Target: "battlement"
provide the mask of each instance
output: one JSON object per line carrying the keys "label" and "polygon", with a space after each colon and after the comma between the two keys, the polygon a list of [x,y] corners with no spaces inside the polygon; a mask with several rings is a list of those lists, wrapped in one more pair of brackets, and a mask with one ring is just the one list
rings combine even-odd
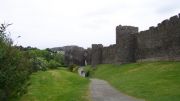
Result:
{"label": "battlement", "polygon": [[92,49],[104,48],[103,47],[103,45],[101,44],[92,44]]}
{"label": "battlement", "polygon": [[[124,26],[120,25],[116,27],[116,44],[105,47],[104,48],[102,44],[92,44],[92,48],[91,49],[87,49],[85,52],[80,49],[73,48],[75,49],[65,52],[65,57],[67,52],[68,58],[64,60],[70,61],[75,60],[77,60],[72,62],[74,63],[83,64],[84,59],[87,63],[88,64],[92,64],[90,65],[95,66],[99,64],[113,63],[117,64],[133,62],[140,61],[168,60],[173,61],[173,60],[180,61],[180,14],[178,14],[167,19],[158,24],[157,25],[156,27],[152,26],[153,27],[149,27],[149,29],[144,31],[138,32],[138,27],[130,26]],[[69,58],[69,57],[73,56],[73,59]],[[73,51],[80,51],[75,53]],[[84,52],[84,55],[81,54]],[[80,58],[81,60],[77,59]],[[77,57],[79,58],[74,58]]]}
{"label": "battlement", "polygon": [[167,30],[172,29],[172,26],[174,28],[179,27],[180,23],[180,14],[173,16],[168,19],[163,20],[161,23],[157,24],[157,26],[152,26],[148,28],[150,29],[143,31],[139,32],[139,34],[147,33],[150,32],[154,32],[152,33],[156,32],[154,33],[163,31]]}
{"label": "battlement", "polygon": [[124,43],[124,40],[128,40],[134,37],[133,36],[132,34],[138,33],[138,27],[130,26],[122,26],[120,25],[116,27],[116,44],[119,44]]}
{"label": "battlement", "polygon": [[157,25],[156,27],[149,27],[149,29],[144,31],[142,31],[138,34],[137,35],[137,42],[138,46],[136,50],[136,56],[137,60],[157,59],[164,60],[178,60],[180,56],[180,19],[180,14],[170,17],[170,18],[165,20],[158,24]]}
{"label": "battlement", "polygon": [[[158,24],[157,25],[156,27],[152,26],[153,27],[149,27],[149,29],[144,31],[138,32],[138,27],[130,26],[124,26],[120,25],[116,27],[116,44],[114,45],[102,48],[102,45],[92,45],[92,47],[96,52],[95,51],[91,53],[93,57],[94,52],[102,62],[103,63],[125,63],[138,61],[151,60],[180,60],[180,14],[178,14],[167,19]],[[94,59],[98,58],[94,57],[95,58],[91,60],[97,63],[95,64],[99,64]],[[98,55],[97,52],[98,50],[99,51]],[[99,57],[102,55],[102,58]]]}
{"label": "battlement", "polygon": [[133,34],[138,32],[138,27],[130,26],[124,26],[120,25],[116,27],[116,31],[124,31],[128,33],[122,33],[120,34],[125,34],[130,33],[128,34]]}

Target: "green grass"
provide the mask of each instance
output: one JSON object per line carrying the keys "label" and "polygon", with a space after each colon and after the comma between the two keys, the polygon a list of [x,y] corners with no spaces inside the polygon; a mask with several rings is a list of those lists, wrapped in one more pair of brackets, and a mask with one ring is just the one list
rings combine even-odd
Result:
{"label": "green grass", "polygon": [[146,62],[142,63],[137,63],[118,65],[113,65],[107,64],[96,66],[99,68],[94,72],[93,77],[103,79],[107,81],[113,86],[119,90],[129,95],[144,99],[147,101],[180,101],[180,62]]}
{"label": "green grass", "polygon": [[88,101],[88,88],[89,80],[81,77],[76,74],[69,72],[65,70],[61,69],[62,70],[51,70],[43,72],[43,71],[38,72],[33,74],[32,75],[30,80],[31,84],[28,88],[28,90],[27,94],[23,95],[18,101]]}

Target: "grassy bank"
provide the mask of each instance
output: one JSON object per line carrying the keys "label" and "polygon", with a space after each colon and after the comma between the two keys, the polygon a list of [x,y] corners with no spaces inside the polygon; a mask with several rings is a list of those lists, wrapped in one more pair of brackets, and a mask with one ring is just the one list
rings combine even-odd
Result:
{"label": "grassy bank", "polygon": [[69,72],[65,70],[51,70],[49,71],[41,72],[34,73],[31,77],[31,81],[30,79],[31,84],[28,89],[28,93],[21,97],[18,101],[88,101],[87,92],[88,94],[88,86],[89,80],[81,77],[73,73]]}
{"label": "grassy bank", "polygon": [[107,81],[113,86],[119,90],[125,93],[135,97],[142,98],[148,101],[180,101],[180,62],[146,62],[142,63],[136,63],[120,65],[113,65],[107,64],[96,66],[99,68],[94,72],[93,77],[103,79]]}

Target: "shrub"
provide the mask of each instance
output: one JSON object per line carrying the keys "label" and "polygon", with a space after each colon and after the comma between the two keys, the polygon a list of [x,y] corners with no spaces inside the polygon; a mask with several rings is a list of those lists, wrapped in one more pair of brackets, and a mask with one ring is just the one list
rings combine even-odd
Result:
{"label": "shrub", "polygon": [[77,68],[77,65],[73,64],[72,66],[71,64],[68,68],[70,72],[72,72],[76,69],[74,68]]}
{"label": "shrub", "polygon": [[85,67],[84,66],[84,70],[86,73],[86,77],[91,77],[94,73],[95,68],[94,68],[89,65]]}
{"label": "shrub", "polygon": [[72,72],[78,72],[79,67],[77,66],[73,68]]}
{"label": "shrub", "polygon": [[54,53],[54,57],[53,55],[55,61],[56,61],[62,65],[64,65],[64,55],[61,53]]}
{"label": "shrub", "polygon": [[61,64],[54,60],[50,60],[48,64],[48,68],[52,69],[56,69],[61,66]]}
{"label": "shrub", "polygon": [[24,52],[20,51],[19,49],[15,48],[12,46],[12,42],[10,38],[6,36],[5,30],[7,26],[6,26],[2,24],[0,28],[0,101],[8,101],[10,97],[15,96],[19,96],[25,92],[27,85],[26,81],[28,80],[30,73],[30,69],[31,63],[29,60],[28,55]]}
{"label": "shrub", "polygon": [[45,59],[41,57],[37,57],[36,62],[37,60],[37,66],[38,70],[43,70],[44,71],[48,69],[47,67],[48,65],[47,59],[46,61]]}
{"label": "shrub", "polygon": [[21,95],[23,91],[25,82],[27,81],[30,74],[30,61],[26,58],[22,52],[17,49],[16,49],[12,47],[6,47],[5,50],[6,50],[3,57],[0,62],[0,88],[3,96],[1,96],[3,100],[3,101],[8,99],[8,98],[12,96]]}
{"label": "shrub", "polygon": [[75,64],[71,65],[68,67],[68,69],[69,71],[74,72],[78,70],[78,66]]}

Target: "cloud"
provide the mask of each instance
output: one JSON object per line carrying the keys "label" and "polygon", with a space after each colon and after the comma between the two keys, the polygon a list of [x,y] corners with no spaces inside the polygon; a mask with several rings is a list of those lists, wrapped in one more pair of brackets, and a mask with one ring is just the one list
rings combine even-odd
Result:
{"label": "cloud", "polygon": [[180,1],[178,0],[176,0],[176,2],[169,1],[165,0],[167,1],[163,4],[162,5],[162,6],[157,9],[157,13],[160,14],[166,14],[174,12],[179,10],[180,12],[180,5],[179,7]]}

